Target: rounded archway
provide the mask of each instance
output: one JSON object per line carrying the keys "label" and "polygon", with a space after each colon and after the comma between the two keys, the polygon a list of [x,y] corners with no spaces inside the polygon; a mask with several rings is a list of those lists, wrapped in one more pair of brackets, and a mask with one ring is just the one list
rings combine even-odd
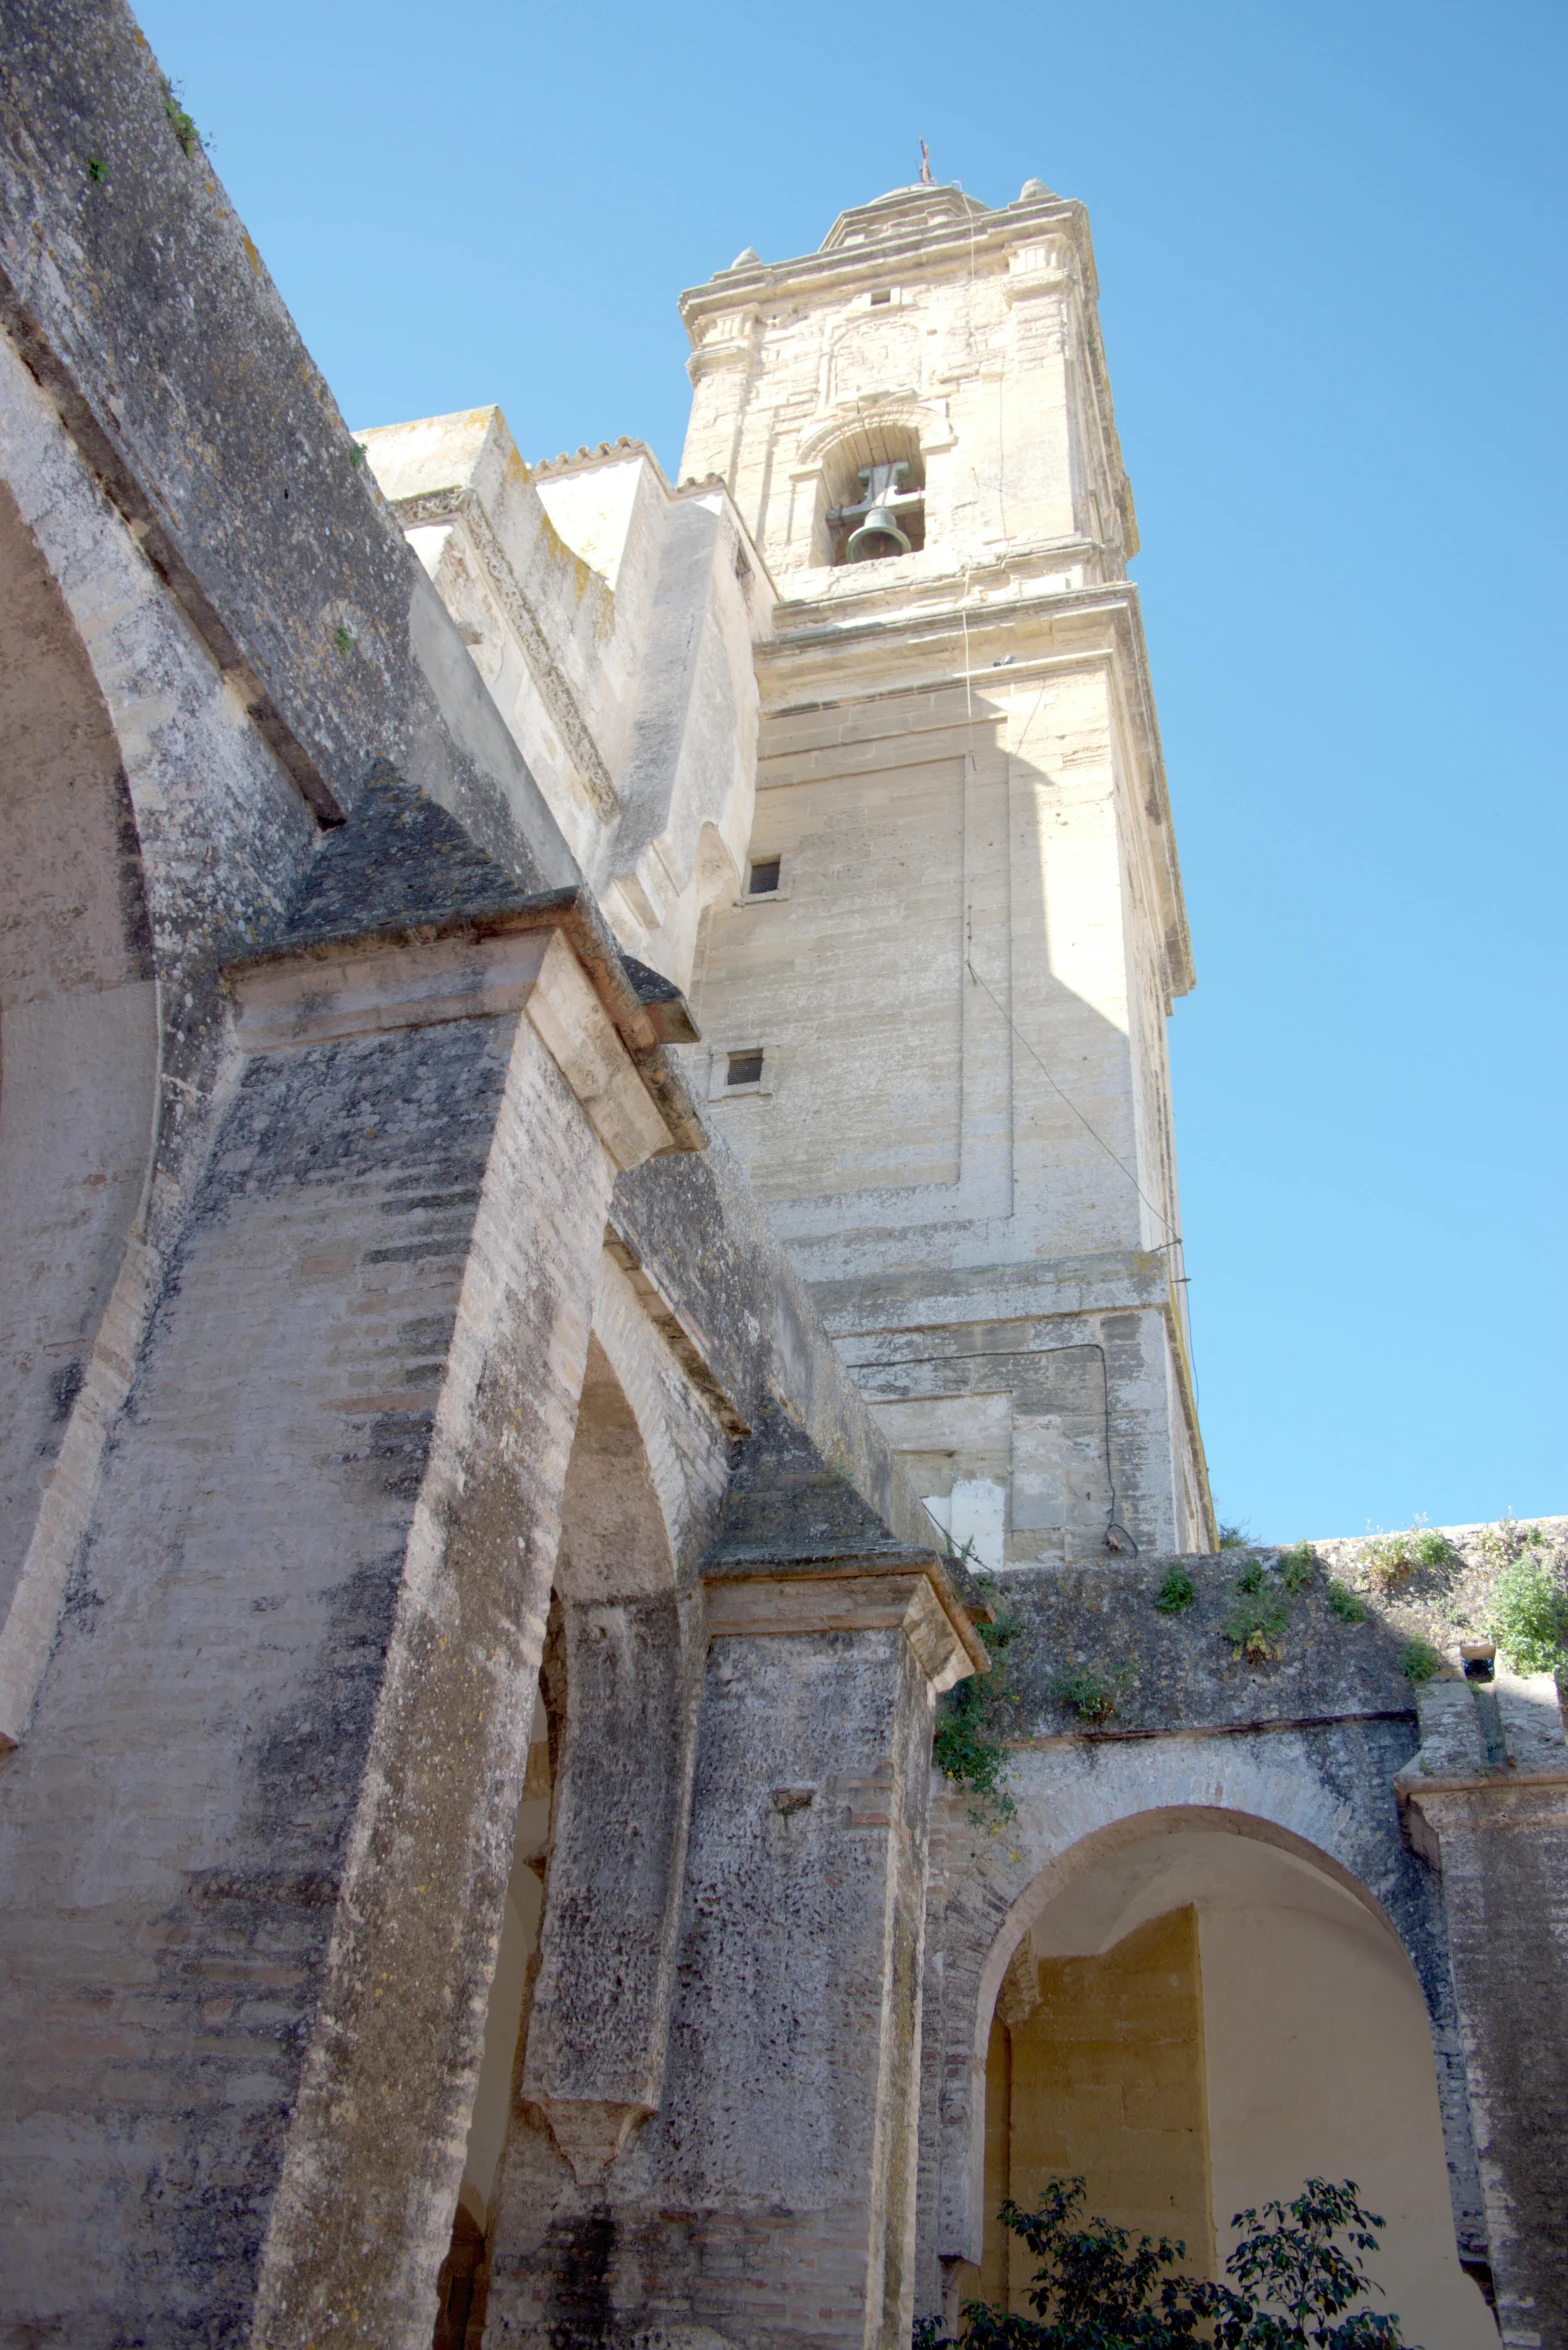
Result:
{"label": "rounded archway", "polygon": [[139,841],[117,739],[75,622],[8,488],[0,482],[0,1330],[0,1621],[4,1621],[26,1561],[47,1480],[60,1451],[147,1180],[158,1090],[158,1015]]}
{"label": "rounded archway", "polygon": [[1410,1958],[1377,1902],[1339,1863],[1268,1822],[1195,1808],[1122,1820],[1062,1854],[1016,1906],[990,1971],[1005,1967],[990,2015],[986,2058],[983,2298],[1023,2308],[1029,2256],[995,2219],[1004,2195],[1030,2206],[1051,2176],[1084,2175],[1092,2212],[1137,2231],[1183,2239],[1195,2273],[1221,2273],[1237,2211],[1296,2194],[1307,2177],[1354,2178],[1366,2206],[1387,2218],[1380,2252],[1368,2263],[1406,2337],[1432,2350],[1486,2350],[1496,2331],[1478,2289],[1458,2265],[1428,2013]]}

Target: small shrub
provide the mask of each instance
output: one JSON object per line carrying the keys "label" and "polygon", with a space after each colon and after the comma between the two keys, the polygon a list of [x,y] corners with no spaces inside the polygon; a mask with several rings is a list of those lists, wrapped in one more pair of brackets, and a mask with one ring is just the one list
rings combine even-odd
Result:
{"label": "small shrub", "polygon": [[1361,1563],[1374,1584],[1385,1592],[1393,1589],[1413,1572],[1416,1560],[1404,1534],[1386,1534],[1369,1541],[1362,1550]]}
{"label": "small shrub", "polygon": [[1494,1588],[1486,1632],[1520,1672],[1548,1672],[1568,1658],[1568,1592],[1544,1562],[1524,1556],[1505,1568]]}
{"label": "small shrub", "polygon": [[346,627],[339,625],[333,629],[333,642],[341,657],[347,658],[355,650],[355,640],[352,634]]}
{"label": "small shrub", "polygon": [[1480,1539],[1480,1547],[1487,1563],[1494,1566],[1506,1565],[1525,1551],[1544,1549],[1546,1539],[1542,1528],[1537,1524],[1522,1525],[1510,1510],[1503,1519],[1483,1530]]}
{"label": "small shrub", "polygon": [[[1032,2212],[1007,2199],[998,2214],[1005,2228],[1021,2239],[1038,2263],[1027,2295],[1035,2316],[970,2301],[963,2306],[963,2350],[1184,2350],[1206,2343],[1228,2350],[1400,2350],[1399,2318],[1359,2304],[1380,2289],[1366,2274],[1360,2254],[1376,2250],[1384,2219],[1361,2208],[1355,2183],[1309,2179],[1298,2198],[1237,2214],[1231,2225],[1245,2232],[1225,2261],[1229,2284],[1170,2272],[1186,2255],[1185,2244],[1134,2233],[1083,2213],[1084,2180],[1058,2177],[1047,2182]],[[958,2350],[933,2318],[915,2326],[912,2350]]]}
{"label": "small shrub", "polygon": [[1283,2345],[1311,2343],[1336,2350],[1398,2350],[1400,2339],[1398,2315],[1351,2306],[1379,2288],[1366,2274],[1359,2254],[1377,2249],[1384,2218],[1361,2209],[1356,2182],[1307,2179],[1301,2194],[1288,2204],[1273,2201],[1233,2216],[1232,2227],[1247,2230],[1224,2263],[1233,2285],[1215,2289],[1222,2296],[1213,2337],[1222,2350],[1282,2350]]}
{"label": "small shrub", "polygon": [[1283,1636],[1290,1616],[1286,1599],[1276,1590],[1252,1588],[1246,1578],[1237,1584],[1238,1598],[1221,1626],[1222,1633],[1232,1644],[1235,1656],[1255,1665],[1283,1657]]}
{"label": "small shrub", "polygon": [[1511,1508],[1501,1520],[1485,1528],[1481,1536],[1481,1550],[1487,1563],[1494,1566],[1504,1566],[1514,1555],[1519,1546],[1520,1529]]}
{"label": "small shrub", "polygon": [[[1016,1803],[1002,1782],[1010,1761],[1009,1749],[994,1729],[995,1706],[1010,1693],[1004,1658],[1018,1628],[1012,1614],[995,1607],[996,1585],[986,1576],[975,1577],[980,1589],[993,1608],[993,1621],[974,1627],[994,1662],[990,1676],[971,1675],[945,1694],[940,1702],[933,1739],[932,1763],[950,1781],[965,1788],[994,1818],[1015,1819]],[[948,1553],[973,1568],[970,1545],[959,1553]],[[980,1822],[986,1815],[983,1810],[972,1808],[971,1817]]]}
{"label": "small shrub", "polygon": [[1052,1694],[1082,1721],[1092,1726],[1100,1724],[1114,1717],[1119,1710],[1119,1697],[1128,1677],[1125,1672],[1109,1678],[1086,1666],[1058,1679],[1052,1686]]}
{"label": "small shrub", "polygon": [[1434,1570],[1451,1564],[1457,1556],[1447,1535],[1417,1521],[1401,1532],[1380,1535],[1366,1545],[1361,1556],[1372,1580],[1385,1590],[1391,1590],[1419,1569]]}
{"label": "small shrub", "polygon": [[1239,1549],[1247,1547],[1250,1538],[1248,1530],[1244,1523],[1220,1522],[1218,1530],[1218,1546],[1220,1550]]}
{"label": "small shrub", "polygon": [[1304,1540],[1281,1552],[1278,1561],[1278,1571],[1286,1590],[1295,1595],[1307,1589],[1315,1578],[1319,1563],[1316,1551],[1311,1543]]}
{"label": "small shrub", "polygon": [[1265,1567],[1261,1560],[1253,1556],[1248,1559],[1237,1578],[1236,1587],[1241,1592],[1252,1594],[1259,1592],[1265,1587]]}
{"label": "small shrub", "polygon": [[1180,1614],[1195,1603],[1197,1596],[1197,1587],[1191,1575],[1184,1569],[1173,1565],[1166,1573],[1154,1600],[1155,1609],[1171,1615]]}
{"label": "small shrub", "polygon": [[1451,1563],[1457,1555],[1448,1536],[1439,1529],[1428,1527],[1412,1528],[1412,1545],[1417,1565],[1428,1570],[1441,1568]]}
{"label": "small shrub", "polygon": [[1016,1804],[1001,1782],[1010,1759],[1006,1746],[989,1732],[984,1682],[976,1675],[957,1684],[944,1698],[933,1738],[933,1763],[948,1780],[967,1789],[972,1796],[989,1803],[1005,1818],[1015,1817]]}
{"label": "small shrub", "polygon": [[86,169],[89,177],[95,184],[101,185],[106,183],[108,178],[108,165],[102,158],[89,158]]}
{"label": "small shrub", "polygon": [[1372,1612],[1358,1594],[1341,1580],[1331,1577],[1327,1585],[1326,1602],[1329,1609],[1338,1619],[1348,1624],[1363,1624],[1372,1620]]}
{"label": "small shrub", "polygon": [[1412,1636],[1402,1647],[1399,1658],[1399,1671],[1414,1684],[1423,1684],[1431,1680],[1444,1670],[1445,1660],[1441,1651],[1421,1636]]}

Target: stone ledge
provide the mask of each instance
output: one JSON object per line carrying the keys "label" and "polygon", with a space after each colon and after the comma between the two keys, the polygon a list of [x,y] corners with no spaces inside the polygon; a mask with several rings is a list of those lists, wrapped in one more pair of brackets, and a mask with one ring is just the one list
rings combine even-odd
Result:
{"label": "stone ledge", "polygon": [[613,1092],[613,1059],[622,1050],[660,1128],[629,1158],[619,1152],[646,1123],[624,1100],[621,1143],[609,1143],[623,1169],[663,1151],[701,1151],[709,1138],[678,1065],[660,1040],[661,1023],[646,1006],[587,890],[570,889],[465,908],[438,920],[311,932],[224,967],[237,1006],[241,1046],[257,1051],[379,1029],[521,1008],[543,975],[549,947],[525,948],[524,939],[555,936],[569,949],[582,988],[574,985],[558,959],[534,1021],[554,1021],[545,1043],[565,1051],[569,1032],[594,1035],[603,1072],[596,1083],[584,1063],[585,1106]]}

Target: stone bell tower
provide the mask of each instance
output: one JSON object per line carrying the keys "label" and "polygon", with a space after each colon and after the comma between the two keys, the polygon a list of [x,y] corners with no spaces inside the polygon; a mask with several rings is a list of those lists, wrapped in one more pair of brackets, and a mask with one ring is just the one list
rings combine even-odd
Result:
{"label": "stone bell tower", "polygon": [[815,255],[769,265],[750,253],[683,299],[695,393],[682,475],[725,480],[779,590],[772,633],[757,646],[762,713],[755,823],[740,896],[710,913],[694,982],[712,1119],[745,1163],[846,1356],[937,1520],[991,1568],[1210,1544],[1213,1529],[1190,1371],[1165,1021],[1194,974],[1137,594],[1125,571],[1138,542],[1097,322],[1095,269],[1085,209],[1030,181],[1014,204],[990,210],[954,187],[912,186],[842,214]]}

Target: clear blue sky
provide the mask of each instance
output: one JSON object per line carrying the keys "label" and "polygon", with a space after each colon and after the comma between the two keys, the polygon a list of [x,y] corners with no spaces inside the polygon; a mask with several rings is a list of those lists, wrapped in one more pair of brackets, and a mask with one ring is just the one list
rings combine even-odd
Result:
{"label": "clear blue sky", "polygon": [[1564,173],[1568,14],[1559,0],[1336,0],[1308,8],[1273,0],[1079,0],[1079,6],[724,8],[530,8],[493,0],[272,0],[267,9],[149,0],[139,14],[352,425],[500,402],[529,457],[632,432],[676,465],[688,396],[675,296],[753,244],[767,260],[815,248],[838,209],[913,179],[923,133],[938,175],[1002,204],[1033,174],[1091,207],[1115,400],[1147,551],[1138,558],[1200,978],[1172,1022],[1177,1118],[1203,1417],[1217,1504],[1263,1539],[1567,1509],[1564,1026]]}

